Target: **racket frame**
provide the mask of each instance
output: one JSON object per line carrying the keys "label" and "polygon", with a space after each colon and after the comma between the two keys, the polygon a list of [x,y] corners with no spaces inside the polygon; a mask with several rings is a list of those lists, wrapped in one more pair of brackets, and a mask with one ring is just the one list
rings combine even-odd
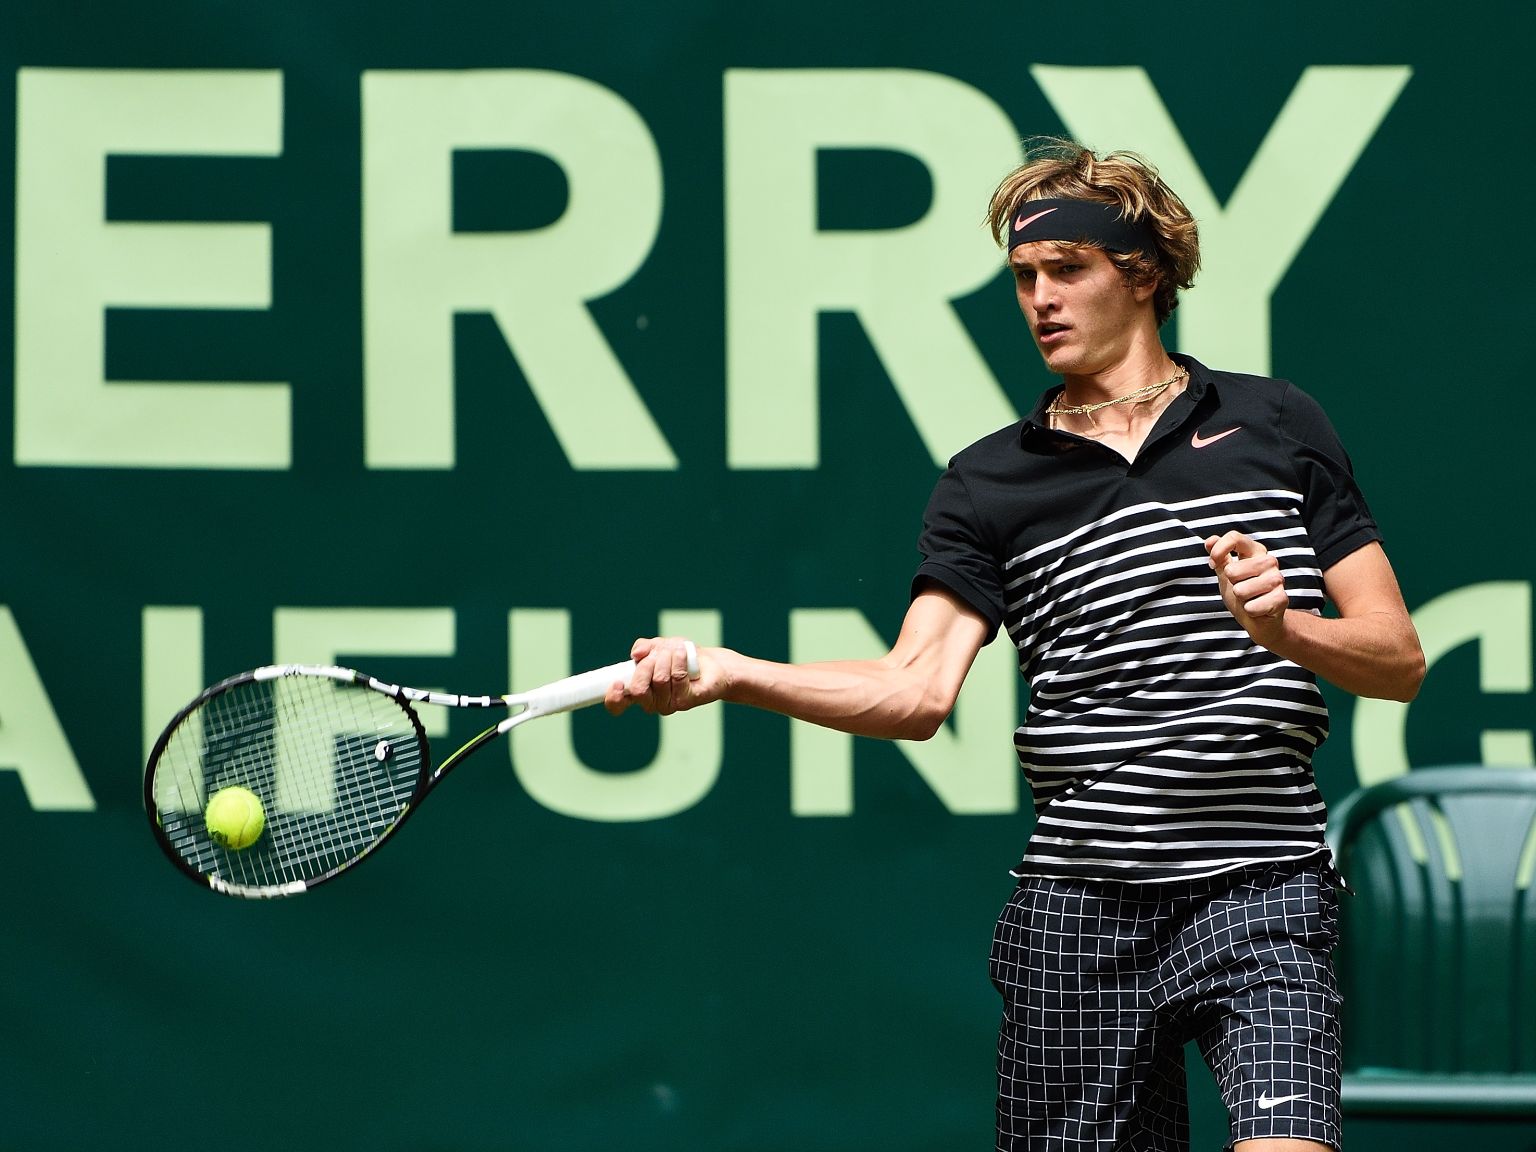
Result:
{"label": "racket frame", "polygon": [[[367,859],[399,830],[437,782],[476,751],[522,723],[544,716],[581,708],[599,702],[613,683],[628,680],[634,671],[635,661],[625,661],[567,677],[525,692],[500,695],[467,695],[421,689],[386,682],[351,668],[334,665],[286,664],[265,666],[225,678],[203,690],[171,719],[156,741],[147,760],[143,780],[143,800],[148,818],[160,849],[186,875],[203,886],[232,897],[257,898],[294,896],[335,878]],[[326,679],[395,699],[409,719],[422,754],[416,781],[398,815],[379,835],[360,850],[316,876],[267,885],[238,884],[196,868],[170,838],[162,824],[156,792],[156,768],[179,727],[210,701],[246,684],[304,676]],[[461,709],[509,708],[515,712],[477,734],[433,768],[430,743],[414,705],[422,703]],[[689,676],[697,677],[697,659],[693,645],[689,644]]]}

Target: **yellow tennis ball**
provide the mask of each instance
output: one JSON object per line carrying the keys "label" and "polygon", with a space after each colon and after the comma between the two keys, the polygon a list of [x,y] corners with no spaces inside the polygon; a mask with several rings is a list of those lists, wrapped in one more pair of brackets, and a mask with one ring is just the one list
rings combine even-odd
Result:
{"label": "yellow tennis ball", "polygon": [[228,849],[245,849],[254,844],[261,835],[265,824],[265,811],[261,801],[251,790],[238,786],[229,786],[218,791],[210,800],[205,811],[205,823],[211,839],[217,844]]}

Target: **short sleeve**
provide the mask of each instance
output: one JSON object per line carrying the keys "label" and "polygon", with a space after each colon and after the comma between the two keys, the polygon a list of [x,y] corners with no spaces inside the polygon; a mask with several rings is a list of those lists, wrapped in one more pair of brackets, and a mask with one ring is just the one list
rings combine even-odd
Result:
{"label": "short sleeve", "polygon": [[1320,569],[1324,571],[1364,545],[1380,540],[1380,530],[1355,480],[1351,461],[1327,415],[1313,397],[1292,386],[1287,389],[1280,412],[1280,430],[1292,446],[1299,485],[1304,501],[1303,516]]}
{"label": "short sleeve", "polygon": [[911,594],[914,598],[929,583],[937,583],[959,598],[989,624],[988,642],[995,636],[1003,619],[1004,599],[999,565],[993,549],[986,544],[984,531],[963,477],[952,463],[937,482],[927,506],[918,548],[923,558],[914,577]]}

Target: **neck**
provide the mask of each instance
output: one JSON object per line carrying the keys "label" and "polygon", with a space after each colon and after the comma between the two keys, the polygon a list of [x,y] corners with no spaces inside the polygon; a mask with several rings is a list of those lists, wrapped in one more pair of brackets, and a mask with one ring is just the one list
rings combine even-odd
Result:
{"label": "neck", "polygon": [[1050,404],[1048,411],[1053,426],[1090,435],[1136,435],[1138,427],[1144,433],[1186,385],[1187,372],[1164,354],[1160,363],[1152,360],[1129,371],[1081,375],[1065,375],[1063,392]]}
{"label": "neck", "polygon": [[1179,369],[1158,340],[1153,339],[1148,346],[1132,349],[1115,361],[1082,371],[1062,373],[1063,384],[1062,402],[1075,405],[1112,400],[1174,376]]}

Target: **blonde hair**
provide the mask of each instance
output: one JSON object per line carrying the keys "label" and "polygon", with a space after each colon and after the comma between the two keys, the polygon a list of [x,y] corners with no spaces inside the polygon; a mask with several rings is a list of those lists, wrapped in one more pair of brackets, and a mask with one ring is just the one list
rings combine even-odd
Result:
{"label": "blonde hair", "polygon": [[[1176,308],[1178,291],[1191,287],[1200,264],[1198,228],[1190,212],[1147,160],[1132,151],[1114,151],[1100,156],[1075,141],[1054,137],[1036,137],[1026,142],[1027,161],[1006,176],[992,195],[986,222],[998,246],[1007,245],[1009,223],[1021,206],[1031,200],[1058,198],[1088,200],[1118,206],[1124,219],[1144,224],[1155,235],[1155,251],[1125,254],[1112,252],[1106,254],[1133,287],[1156,285],[1153,300],[1158,325],[1163,324]],[[1062,246],[1103,247],[1087,239],[1082,244]]]}

